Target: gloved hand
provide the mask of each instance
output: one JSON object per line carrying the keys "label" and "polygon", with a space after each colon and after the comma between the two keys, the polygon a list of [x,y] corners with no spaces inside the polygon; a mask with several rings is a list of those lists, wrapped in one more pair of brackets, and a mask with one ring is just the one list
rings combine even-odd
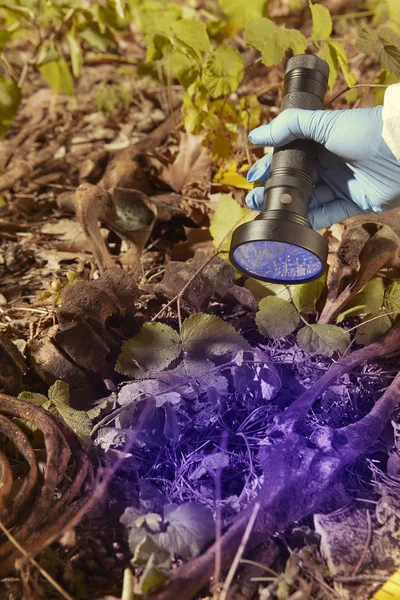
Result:
{"label": "gloved hand", "polygon": [[[393,154],[382,137],[382,106],[373,108],[330,111],[316,110],[286,109],[267,125],[261,126],[250,132],[249,139],[253,144],[265,146],[279,147],[298,139],[311,139],[323,145],[318,154],[314,181],[315,187],[309,209],[310,222],[314,229],[320,229],[360,213],[377,212],[400,205],[400,163]],[[252,166],[247,175],[249,183],[267,178],[272,158],[271,153],[266,155]],[[247,193],[246,202],[250,208],[261,210],[263,206],[263,187],[258,187]],[[386,204],[393,200],[391,207]]]}

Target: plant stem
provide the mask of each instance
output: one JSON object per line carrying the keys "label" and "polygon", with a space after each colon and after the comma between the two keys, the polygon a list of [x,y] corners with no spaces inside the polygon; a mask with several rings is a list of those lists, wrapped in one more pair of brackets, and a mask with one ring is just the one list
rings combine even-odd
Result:
{"label": "plant stem", "polygon": [[350,87],[348,86],[337,94],[334,98],[327,103],[324,108],[326,109],[330,106],[331,106],[334,101],[343,94],[354,89],[366,87],[376,88],[377,87],[381,87],[385,88],[389,87],[389,84],[357,84],[355,85]]}
{"label": "plant stem", "polygon": [[53,578],[33,557],[31,557],[15,538],[8,530],[0,520],[0,528],[9,540],[18,550],[32,565],[36,567],[41,574],[54,588],[65,600],[74,600]]}
{"label": "plant stem", "polygon": [[352,19],[356,19],[361,18],[373,16],[375,15],[375,11],[373,10],[367,10],[365,11],[364,11],[349,13],[337,15],[331,15],[332,20]]}
{"label": "plant stem", "polygon": [[220,600],[227,600],[228,596],[228,592],[245,549],[252,530],[260,508],[260,503],[256,502],[245,530],[237,552],[227,575],[220,598]]}

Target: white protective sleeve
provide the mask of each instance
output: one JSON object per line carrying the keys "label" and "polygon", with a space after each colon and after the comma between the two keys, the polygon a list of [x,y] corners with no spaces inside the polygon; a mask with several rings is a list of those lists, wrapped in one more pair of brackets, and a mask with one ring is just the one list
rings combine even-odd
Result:
{"label": "white protective sleeve", "polygon": [[382,113],[383,121],[383,130],[382,134],[385,141],[397,159],[400,161],[400,83],[389,86],[385,93]]}

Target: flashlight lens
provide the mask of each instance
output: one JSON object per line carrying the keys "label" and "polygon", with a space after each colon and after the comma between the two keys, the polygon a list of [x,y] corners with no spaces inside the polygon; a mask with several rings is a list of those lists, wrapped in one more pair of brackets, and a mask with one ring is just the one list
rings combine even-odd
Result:
{"label": "flashlight lens", "polygon": [[320,259],[310,251],[295,245],[283,242],[269,241],[254,241],[242,244],[235,249],[233,254],[233,258],[237,265],[250,274],[254,274],[254,277],[271,281],[286,282],[299,282],[305,280],[312,279],[322,273],[324,267]]}

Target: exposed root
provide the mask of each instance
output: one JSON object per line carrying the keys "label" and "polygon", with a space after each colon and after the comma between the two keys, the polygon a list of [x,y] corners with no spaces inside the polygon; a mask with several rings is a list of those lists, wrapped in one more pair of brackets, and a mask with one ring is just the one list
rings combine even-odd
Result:
{"label": "exposed root", "polygon": [[[43,542],[55,532],[61,530],[92,493],[94,481],[92,468],[88,458],[75,435],[62,421],[39,407],[0,393],[0,431],[5,438],[11,441],[27,463],[28,469],[13,477],[13,468],[4,454],[1,455],[0,466],[1,486],[0,503],[0,518],[5,527],[13,527],[13,537],[32,557],[40,550]],[[23,428],[12,419],[16,417],[34,425],[43,433],[46,453],[46,461],[43,475],[41,475],[36,455]],[[7,577],[15,568],[16,560],[20,558],[20,552],[10,540],[3,538],[0,542],[0,577]]]}

